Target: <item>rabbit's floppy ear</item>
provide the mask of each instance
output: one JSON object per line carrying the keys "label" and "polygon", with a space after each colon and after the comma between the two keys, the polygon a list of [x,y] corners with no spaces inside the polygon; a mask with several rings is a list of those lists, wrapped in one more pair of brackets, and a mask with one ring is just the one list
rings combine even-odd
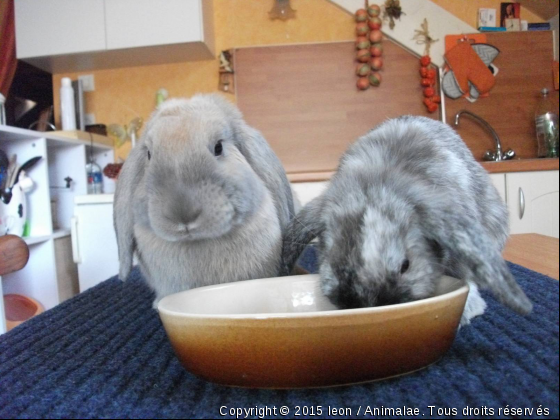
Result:
{"label": "rabbit's floppy ear", "polygon": [[475,223],[467,223],[463,217],[451,217],[452,220],[433,219],[425,234],[438,242],[450,255],[452,260],[460,261],[467,269],[465,280],[471,281],[483,288],[489,289],[500,302],[518,312],[525,315],[531,312],[532,304],[515,280],[500,252],[499,248],[483,229]]}
{"label": "rabbit's floppy ear", "polygon": [[294,208],[292,191],[284,169],[281,163],[260,132],[248,126],[243,120],[239,122],[236,137],[236,145],[255,172],[264,183],[273,197],[282,229],[284,229],[292,218],[294,214]]}
{"label": "rabbit's floppy ear", "polygon": [[285,276],[290,275],[300,255],[308,244],[321,233],[324,231],[325,227],[321,217],[321,213],[323,209],[323,197],[319,196],[306,205],[298,214],[294,216],[287,228],[283,238],[282,257],[280,272],[280,276]]}
{"label": "rabbit's floppy ear", "polygon": [[283,231],[293,216],[294,211],[292,191],[284,169],[278,158],[260,132],[246,124],[239,109],[233,104],[219,95],[209,95],[209,97],[224,113],[232,125],[235,137],[234,143],[255,172],[264,183],[271,194],[273,198],[282,229]]}
{"label": "rabbit's floppy ear", "polygon": [[119,174],[114,200],[114,224],[117,240],[120,266],[119,273],[120,280],[126,280],[132,268],[133,256],[136,247],[133,230],[135,221],[134,216],[134,207],[136,200],[133,200],[133,196],[137,191],[139,183],[142,181],[145,168],[146,152],[140,143],[132,149]]}

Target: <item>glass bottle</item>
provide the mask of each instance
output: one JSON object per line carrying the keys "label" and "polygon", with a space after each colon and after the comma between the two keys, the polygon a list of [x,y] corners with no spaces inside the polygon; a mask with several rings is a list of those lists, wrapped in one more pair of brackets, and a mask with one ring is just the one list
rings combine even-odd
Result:
{"label": "glass bottle", "polygon": [[544,88],[541,92],[542,96],[536,108],[535,115],[535,120],[538,149],[538,157],[542,158],[546,157],[553,158],[557,158],[559,155],[559,124],[558,109],[550,98],[548,89]]}

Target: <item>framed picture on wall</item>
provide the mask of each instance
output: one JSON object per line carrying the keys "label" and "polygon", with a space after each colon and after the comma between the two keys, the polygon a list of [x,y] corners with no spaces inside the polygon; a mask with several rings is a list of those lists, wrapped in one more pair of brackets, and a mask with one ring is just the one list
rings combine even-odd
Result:
{"label": "framed picture on wall", "polygon": [[508,20],[515,19],[520,20],[520,3],[514,2],[501,3],[500,11],[501,9],[500,21],[500,27],[507,27]]}

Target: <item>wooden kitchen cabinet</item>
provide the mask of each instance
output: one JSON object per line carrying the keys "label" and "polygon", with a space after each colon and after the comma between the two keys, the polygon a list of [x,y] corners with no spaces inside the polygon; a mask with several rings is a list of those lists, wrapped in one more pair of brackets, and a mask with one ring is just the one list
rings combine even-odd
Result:
{"label": "wooden kitchen cabinet", "polygon": [[538,172],[506,173],[507,197],[508,208],[510,213],[510,228],[512,234],[535,233],[559,238],[559,171],[542,171]]}
{"label": "wooden kitchen cabinet", "polygon": [[[19,0],[15,1],[16,51],[18,59],[56,55],[62,55],[103,50],[106,48],[104,0]],[[120,16],[121,20],[127,20]]]}

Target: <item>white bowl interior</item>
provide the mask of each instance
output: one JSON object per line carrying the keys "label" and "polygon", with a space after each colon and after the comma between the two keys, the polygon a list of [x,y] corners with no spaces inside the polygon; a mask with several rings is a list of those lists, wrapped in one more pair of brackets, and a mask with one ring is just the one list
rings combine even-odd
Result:
{"label": "white bowl interior", "polygon": [[[195,289],[170,295],[160,300],[158,310],[188,315],[240,315],[273,314],[290,314],[332,311],[337,309],[321,292],[319,281],[319,274],[245,281]],[[462,281],[454,278],[443,276],[438,283],[434,297],[443,295],[457,290],[466,284]],[[391,306],[400,306],[414,304],[414,302]]]}

